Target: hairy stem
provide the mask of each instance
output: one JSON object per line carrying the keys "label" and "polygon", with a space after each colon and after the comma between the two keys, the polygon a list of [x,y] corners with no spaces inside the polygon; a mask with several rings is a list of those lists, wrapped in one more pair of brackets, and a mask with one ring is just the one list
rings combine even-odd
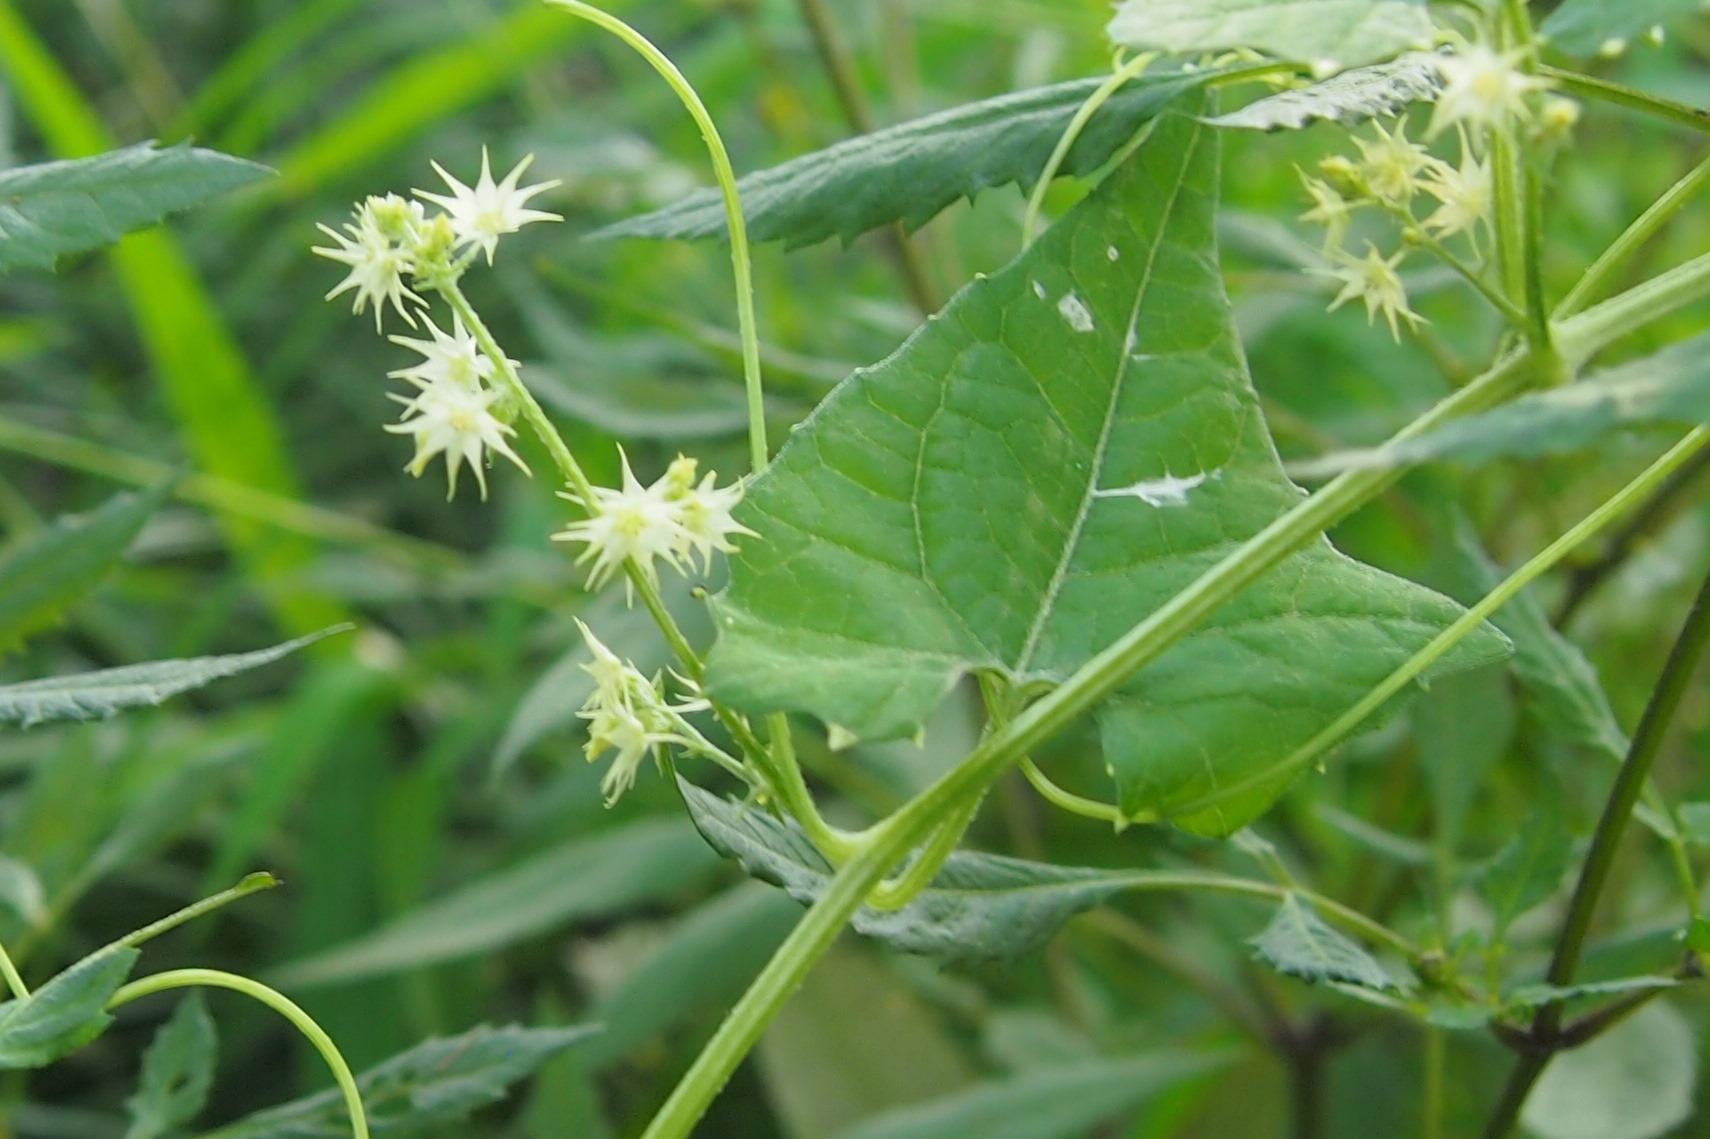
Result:
{"label": "hairy stem", "polygon": [[[369,1128],[356,1079],[330,1036],[299,1006],[278,992],[250,978],[215,970],[193,968],[164,972],[129,983],[116,991],[106,1006],[111,1010],[164,991],[192,987],[221,988],[246,995],[279,1013],[304,1035],[320,1054],[333,1074],[347,1109],[355,1139],[369,1139]],[[208,1138],[215,1139],[219,1131]]]}

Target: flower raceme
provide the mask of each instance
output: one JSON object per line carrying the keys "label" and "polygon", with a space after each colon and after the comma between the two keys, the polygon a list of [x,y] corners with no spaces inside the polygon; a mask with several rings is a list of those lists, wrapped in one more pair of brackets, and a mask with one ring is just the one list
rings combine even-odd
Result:
{"label": "flower raceme", "polygon": [[594,679],[595,687],[577,715],[588,723],[588,736],[584,750],[588,763],[596,762],[608,751],[616,753],[600,785],[608,808],[633,786],[643,760],[661,747],[673,745],[699,751],[706,742],[682,717],[688,713],[707,709],[707,702],[697,697],[671,705],[662,694],[658,677],[651,680],[604,645],[585,623],[576,622],[592,657],[580,667]]}
{"label": "flower raceme", "polygon": [[586,508],[588,515],[552,537],[556,540],[586,544],[576,564],[590,564],[588,587],[597,590],[627,564],[633,564],[649,582],[658,583],[660,561],[683,573],[693,568],[695,555],[700,554],[703,570],[710,568],[713,552],[734,552],[733,536],[755,534],[731,516],[743,493],[740,482],[720,489],[711,471],[697,483],[698,462],[680,455],[661,478],[645,487],[635,476],[626,455],[621,453],[622,483],[617,489],[593,487],[594,502],[584,502],[574,491],[559,495]]}

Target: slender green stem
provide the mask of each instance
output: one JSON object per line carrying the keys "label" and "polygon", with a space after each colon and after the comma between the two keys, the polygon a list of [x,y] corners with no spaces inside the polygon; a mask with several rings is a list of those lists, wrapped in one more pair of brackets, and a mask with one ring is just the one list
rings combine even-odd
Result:
{"label": "slender green stem", "polygon": [[1022,244],[1024,248],[1031,245],[1037,233],[1046,194],[1073,147],[1092,118],[1122,86],[1142,74],[1158,56],[1156,52],[1137,55],[1117,69],[1086,99],[1071,119],[1036,181],[1028,198],[1022,225]]}
{"label": "slender green stem", "polygon": [[1440,240],[1416,225],[1412,216],[1406,209],[1397,206],[1389,208],[1398,220],[1408,225],[1407,240],[1430,253],[1464,279],[1518,330],[1524,331],[1531,326],[1531,320],[1526,311],[1488,283],[1482,274],[1456,255]]}
{"label": "slender green stem", "polygon": [[1425,1030],[1424,1047],[1425,1054],[1422,1123],[1422,1139],[1442,1139],[1447,1042],[1447,1034],[1444,1029],[1429,1025]]}
{"label": "slender green stem", "polygon": [[[1546,982],[1560,987],[1573,983],[1583,948],[1626,828],[1681,703],[1710,647],[1710,580],[1707,576],[1667,661],[1601,815],[1546,974]],[[1518,1059],[1485,1132],[1485,1139],[1506,1139],[1512,1132],[1528,1094],[1557,1051],[1569,1044],[1562,1033],[1563,1005],[1557,1000],[1539,1008],[1527,1038],[1535,1048]],[[1623,1015],[1638,1005],[1620,1010]]]}
{"label": "slender green stem", "polygon": [[1710,133],[1710,111],[1651,94],[1611,81],[1547,66],[1537,68],[1538,74],[1557,83],[1561,89],[1578,96],[1595,99],[1641,112],[1701,133]]}
{"label": "slender green stem", "polygon": [[1133,816],[1125,814],[1119,806],[1078,795],[1063,788],[1050,779],[1031,759],[1024,757],[1020,762],[1019,767],[1027,781],[1041,797],[1054,806],[1071,814],[1111,824],[1119,831],[1133,824],[1155,821],[1155,816],[1148,814]]}
{"label": "slender green stem", "polygon": [[648,39],[624,21],[581,0],[545,0],[603,28],[626,44],[646,60],[673,90],[696,123],[705,142],[724,203],[729,233],[748,405],[750,450],[753,469],[757,472],[766,466],[769,456],[765,418],[764,397],[749,240],[735,173],[719,131],[698,93],[672,61]]}
{"label": "slender green stem", "polygon": [[1219,787],[1217,792],[1182,807],[1189,814],[1210,810],[1259,786],[1303,769],[1344,740],[1400,692],[1430,670],[1444,656],[1539,577],[1559,565],[1566,557],[1638,505],[1676,470],[1710,443],[1710,427],[1694,431],[1625,487],[1492,590],[1337,719],[1275,767],[1241,781]]}
{"label": "slender green stem", "polygon": [[899,910],[906,906],[930,885],[960,842],[977,813],[984,797],[983,792],[957,805],[939,824],[931,838],[899,877],[882,883],[868,896],[867,905],[879,910]]}
{"label": "slender green stem", "polygon": [[795,749],[788,717],[783,713],[773,713],[768,719],[771,744],[770,755],[774,770],[774,787],[780,804],[802,827],[804,832],[819,850],[835,865],[840,865],[860,850],[865,840],[834,827],[822,816],[807,784]]}
{"label": "slender green stem", "polygon": [[1556,330],[1557,344],[1570,369],[1575,369],[1603,347],[1686,306],[1710,297],[1710,253],[1685,263],[1559,324]]}
{"label": "slender green stem", "polygon": [[346,1105],[355,1139],[369,1139],[369,1128],[356,1079],[330,1036],[299,1006],[278,992],[250,978],[215,970],[194,968],[169,971],[143,978],[121,987],[107,1003],[110,1010],[161,992],[190,987],[206,987],[226,989],[246,995],[279,1013],[304,1035],[322,1056],[332,1073]]}
{"label": "slender green stem", "polygon": [[258,872],[246,876],[233,887],[196,902],[121,938],[114,944],[131,947],[137,947],[170,931],[250,895],[275,888],[282,884],[280,879],[267,872]]}
{"label": "slender green stem", "polygon": [[30,991],[18,970],[9,953],[5,950],[4,946],[0,946],[0,973],[3,977],[8,989],[16,999],[25,999],[29,997]]}
{"label": "slender green stem", "polygon": [[[1682,702],[1710,645],[1710,576],[1707,576],[1665,665],[1600,818],[1545,979],[1550,985],[1567,986],[1574,980],[1585,941],[1628,823]],[[1540,1020],[1547,1028],[1559,1024],[1560,1004],[1551,1004],[1540,1011]],[[1693,435],[1701,444],[1710,438],[1710,428],[1699,428]]]}
{"label": "slender green stem", "polygon": [[1562,320],[1579,312],[1604,289],[1617,271],[1649,241],[1710,182],[1710,159],[1706,159],[1674,185],[1625,230],[1593,264],[1554,310],[1554,319]]}

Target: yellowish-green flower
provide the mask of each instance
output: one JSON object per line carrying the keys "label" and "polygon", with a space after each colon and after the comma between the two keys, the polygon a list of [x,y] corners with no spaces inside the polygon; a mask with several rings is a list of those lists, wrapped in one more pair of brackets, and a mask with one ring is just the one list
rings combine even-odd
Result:
{"label": "yellowish-green flower", "polygon": [[1400,322],[1405,321],[1415,329],[1424,319],[1410,309],[1404,284],[1397,270],[1405,255],[1405,251],[1386,260],[1375,246],[1368,246],[1368,254],[1362,258],[1355,258],[1345,253],[1338,255],[1336,268],[1325,271],[1344,286],[1329,306],[1331,312],[1354,300],[1363,301],[1370,322],[1382,314],[1396,339],[1400,339]]}

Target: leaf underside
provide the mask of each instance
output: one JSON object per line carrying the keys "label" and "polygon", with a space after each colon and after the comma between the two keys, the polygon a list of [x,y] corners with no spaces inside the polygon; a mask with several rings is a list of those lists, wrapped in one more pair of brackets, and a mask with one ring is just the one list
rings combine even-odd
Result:
{"label": "leaf underside", "polygon": [[[845,381],[798,431],[749,493],[740,518],[761,535],[731,560],[731,585],[714,607],[720,635],[708,664],[711,689],[745,709],[805,711],[867,739],[909,736],[963,675],[991,672],[1031,691],[1060,682],[1296,503],[1302,492],[1284,477],[1250,383],[1219,272],[1214,227],[1219,164],[1215,130],[1185,116],[1167,116],[1132,159],[1010,267],[970,286],[890,359]],[[1287,560],[1135,677],[1098,711],[1106,760],[1128,813],[1153,811],[1192,831],[1231,834],[1266,808],[1290,779],[1276,767],[1462,612],[1448,599],[1344,557],[1321,539]],[[1500,656],[1502,637],[1481,629],[1446,664],[1455,668]]]}
{"label": "leaf underside", "polygon": [[268,168],[218,153],[183,145],[160,148],[145,142],[95,157],[27,166],[0,173],[0,273],[21,268],[52,269],[58,257],[112,243],[129,232],[155,224],[170,214],[194,207],[217,196],[270,175]]}
{"label": "leaf underside", "polygon": [[1125,0],[1108,28],[1113,41],[1131,49],[1189,53],[1251,49],[1288,60],[1348,67],[1380,60],[1406,50],[1429,46],[1433,26],[1423,4],[1402,0]]}
{"label": "leaf underside", "polygon": [[[360,1075],[358,1085],[374,1135],[418,1134],[427,1129],[466,1118],[477,1109],[502,1099],[511,1085],[528,1076],[553,1057],[597,1031],[591,1027],[538,1028],[481,1026],[454,1038],[430,1039]],[[351,1127],[337,1088],[253,1114],[216,1132],[220,1139],[348,1139]]]}
{"label": "leaf underside", "polygon": [[253,652],[158,661],[66,676],[50,677],[0,687],[0,723],[11,722],[27,728],[49,721],[103,719],[131,707],[158,705],[171,697],[221,679],[265,666],[341,630],[337,628]]}
{"label": "leaf underside", "polygon": [[[846,243],[868,231],[895,222],[914,230],[960,199],[971,199],[984,190],[1015,183],[1028,188],[1040,175],[1071,119],[1103,80],[1087,79],[1014,93],[963,106],[876,131],[744,177],[738,184],[751,237],[757,241],[782,241],[791,249],[838,237]],[[1147,76],[1125,85],[1091,118],[1059,170],[1063,176],[1083,176],[1100,169],[1143,126],[1177,99],[1219,73],[1207,71]],[[592,237],[702,238],[726,235],[724,201],[716,190],[703,189],[665,208],[600,229]]]}
{"label": "leaf underside", "polygon": [[1333,121],[1352,126],[1370,119],[1395,114],[1413,103],[1433,99],[1440,87],[1440,77],[1434,53],[1414,52],[1387,62],[1344,72],[1301,90],[1282,91],[1210,120],[1216,126],[1265,131],[1303,128],[1320,121]]}
{"label": "leaf underside", "polygon": [[0,1070],[41,1068],[77,1050],[104,1032],[113,1019],[106,1011],[107,1002],[133,969],[140,954],[136,949],[109,947],[80,960],[34,991],[29,997],[0,1003]]}
{"label": "leaf underside", "polygon": [[1359,946],[1325,923],[1311,907],[1294,894],[1284,900],[1271,922],[1251,943],[1257,956],[1282,973],[1313,983],[1338,982],[1376,990],[1396,989],[1395,982],[1377,961]]}
{"label": "leaf underside", "polygon": [[[1038,949],[1070,918],[1101,903],[1132,885],[1133,874],[1035,863],[1000,856],[960,852],[952,856],[930,887],[907,906],[893,912],[863,907],[853,918],[854,929],[903,951],[957,961],[1012,960]],[[812,904],[828,887],[833,870],[795,825],[701,789],[679,777],[678,783],[692,818],[708,844],[724,856],[736,860],[752,876],[782,888],[799,903]]]}

